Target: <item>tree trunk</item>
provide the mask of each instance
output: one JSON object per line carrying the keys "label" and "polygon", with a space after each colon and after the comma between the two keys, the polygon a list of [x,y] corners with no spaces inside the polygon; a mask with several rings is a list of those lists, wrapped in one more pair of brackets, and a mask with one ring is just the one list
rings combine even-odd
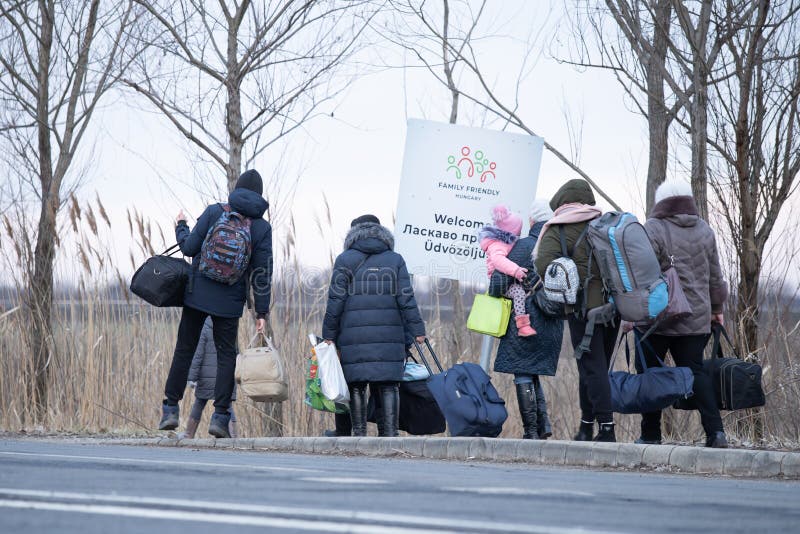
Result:
{"label": "tree trunk", "polygon": [[648,169],[646,189],[646,213],[649,214],[655,202],[655,193],[657,188],[666,178],[668,162],[669,130],[671,120],[665,104],[664,78],[663,71],[665,67],[668,46],[670,22],[672,9],[670,0],[662,0],[654,7],[654,22],[655,26],[653,40],[654,53],[646,66],[646,79],[648,94],[647,107],[648,111],[649,149]]}
{"label": "tree trunk", "polygon": [[226,126],[228,137],[228,162],[226,168],[228,190],[232,191],[241,172],[243,141],[243,124],[241,106],[241,88],[240,69],[238,59],[238,34],[240,19],[238,12],[236,17],[228,20],[229,25],[227,49],[227,66],[226,88],[227,92],[226,115]]}
{"label": "tree trunk", "polygon": [[49,119],[49,75],[53,37],[53,3],[39,0],[39,9],[41,32],[38,53],[37,78],[37,133],[39,168],[41,188],[41,205],[34,259],[34,266],[27,290],[30,331],[34,374],[31,391],[31,400],[36,421],[42,423],[46,421],[48,402],[48,387],[52,314],[54,257],[55,258],[56,214],[60,204],[60,179],[53,177],[52,152]]}
{"label": "tree trunk", "polygon": [[695,66],[696,73],[694,77],[695,89],[695,94],[692,101],[691,118],[692,125],[691,136],[692,159],[691,178],[691,185],[694,198],[701,218],[708,220],[707,187],[707,164],[708,160],[707,139],[707,114],[708,98],[707,75],[699,72],[704,66],[699,67]]}
{"label": "tree trunk", "polygon": [[748,239],[744,244],[745,250],[741,252],[739,269],[740,273],[737,291],[737,299],[736,314],[741,334],[739,338],[739,347],[740,355],[744,356],[758,349],[758,329],[759,309],[758,305],[759,287],[759,280],[762,266],[761,254],[756,248],[754,242]]}

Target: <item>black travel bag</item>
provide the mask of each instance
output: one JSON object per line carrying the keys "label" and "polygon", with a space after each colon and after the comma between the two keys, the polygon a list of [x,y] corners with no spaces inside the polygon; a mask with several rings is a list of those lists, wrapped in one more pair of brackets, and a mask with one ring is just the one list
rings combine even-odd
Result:
{"label": "black travel bag", "polygon": [[183,305],[184,293],[190,274],[190,264],[183,259],[171,256],[180,249],[177,243],[159,255],[151,257],[136,271],[131,280],[130,291],[152,305],[159,307],[179,307]]}
{"label": "black travel bag", "polygon": [[[735,355],[734,347],[727,332],[722,325],[712,324],[713,344],[712,357],[704,361],[704,370],[711,378],[719,410],[733,411],[764,406],[766,401],[762,386],[762,368],[759,364],[744,361]],[[679,409],[692,410],[697,408],[690,398],[685,401],[677,403],[674,407]],[[724,357],[721,345],[721,338],[725,339],[734,357]]]}
{"label": "black travel bag", "polygon": [[[446,429],[446,421],[436,401],[427,386],[427,380],[400,381],[399,429],[413,435],[430,435],[443,433]],[[368,422],[377,423],[380,407],[378,398],[370,396],[368,407]],[[423,363],[428,370],[429,374],[433,374],[431,369],[419,345],[415,343]],[[429,349],[440,372],[442,371],[441,364],[432,349]],[[429,343],[425,341],[429,348]]]}

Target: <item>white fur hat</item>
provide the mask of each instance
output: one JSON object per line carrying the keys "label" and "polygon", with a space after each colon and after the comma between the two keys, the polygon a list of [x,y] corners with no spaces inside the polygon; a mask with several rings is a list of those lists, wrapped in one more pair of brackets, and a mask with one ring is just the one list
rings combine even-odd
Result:
{"label": "white fur hat", "polygon": [[690,183],[682,180],[667,180],[658,187],[655,196],[655,202],[658,203],[668,198],[682,196],[692,197],[693,194]]}
{"label": "white fur hat", "polygon": [[549,201],[544,199],[535,199],[531,205],[529,211],[529,218],[535,222],[544,222],[549,220],[555,215],[549,205]]}

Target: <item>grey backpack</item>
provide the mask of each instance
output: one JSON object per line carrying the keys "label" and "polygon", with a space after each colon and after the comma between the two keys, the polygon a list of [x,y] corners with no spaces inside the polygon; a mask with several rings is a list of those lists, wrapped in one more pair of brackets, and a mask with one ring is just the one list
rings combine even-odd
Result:
{"label": "grey backpack", "polygon": [[587,233],[586,228],[580,235],[571,251],[567,248],[564,226],[558,225],[562,252],[562,256],[552,261],[548,266],[542,276],[542,296],[547,301],[545,305],[540,307],[548,316],[567,318],[567,305],[581,309],[582,292],[581,279],[577,266],[572,258],[574,251],[583,241]]}
{"label": "grey backpack", "polygon": [[657,322],[668,304],[668,290],[666,281],[662,273],[660,264],[645,229],[633,214],[624,212],[609,212],[589,223],[587,237],[593,251],[593,257],[611,301],[623,320],[636,323],[646,322],[650,323]]}

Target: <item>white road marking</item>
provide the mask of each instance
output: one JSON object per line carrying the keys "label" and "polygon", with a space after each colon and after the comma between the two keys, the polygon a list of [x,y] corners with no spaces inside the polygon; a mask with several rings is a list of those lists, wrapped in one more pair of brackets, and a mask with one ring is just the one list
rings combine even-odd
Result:
{"label": "white road marking", "polygon": [[245,514],[260,514],[311,519],[323,518],[332,522],[358,521],[372,523],[372,533],[377,529],[375,523],[432,529],[449,529],[457,531],[501,532],[543,534],[612,534],[605,531],[584,528],[554,527],[537,525],[461,519],[413,515],[413,513],[401,514],[379,513],[355,510],[308,508],[246,504],[227,502],[178,499],[170,497],[150,497],[36,490],[28,490],[9,488],[0,488],[0,498],[43,499],[54,501],[90,501],[105,503],[182,508],[190,510],[203,510],[223,508],[229,512],[239,512]]}
{"label": "white road marking", "polygon": [[367,478],[351,478],[343,477],[339,478],[333,477],[305,477],[299,479],[302,481],[313,482],[327,484],[344,484],[357,485],[361,484],[368,485],[375,485],[386,484],[386,481]]}
{"label": "white road marking", "polygon": [[265,466],[245,464],[237,464],[206,462],[191,462],[176,460],[160,460],[111,457],[55,454],[0,451],[0,455],[37,457],[67,459],[104,461],[128,463],[157,464],[155,465],[177,465],[193,467],[208,467],[235,468],[251,470],[286,472],[303,472],[308,473],[319,472],[312,469],[300,468],[278,467]]}
{"label": "white road marking", "polygon": [[443,490],[453,492],[472,493],[482,495],[498,495],[521,496],[565,496],[588,497],[594,497],[593,493],[581,491],[550,489],[543,488],[539,489],[511,487],[444,487]]}
{"label": "white road marking", "polygon": [[[18,500],[0,500],[0,507],[45,511],[91,514],[166,520],[224,524],[243,526],[253,526],[321,532],[337,532],[363,534],[374,533],[377,526],[352,523],[337,523],[326,521],[315,521],[274,517],[223,514],[194,511],[180,511],[135,507],[70,503],[58,503]],[[441,530],[429,530],[414,528],[392,527],[380,526],[380,532],[392,534],[441,534]]]}

